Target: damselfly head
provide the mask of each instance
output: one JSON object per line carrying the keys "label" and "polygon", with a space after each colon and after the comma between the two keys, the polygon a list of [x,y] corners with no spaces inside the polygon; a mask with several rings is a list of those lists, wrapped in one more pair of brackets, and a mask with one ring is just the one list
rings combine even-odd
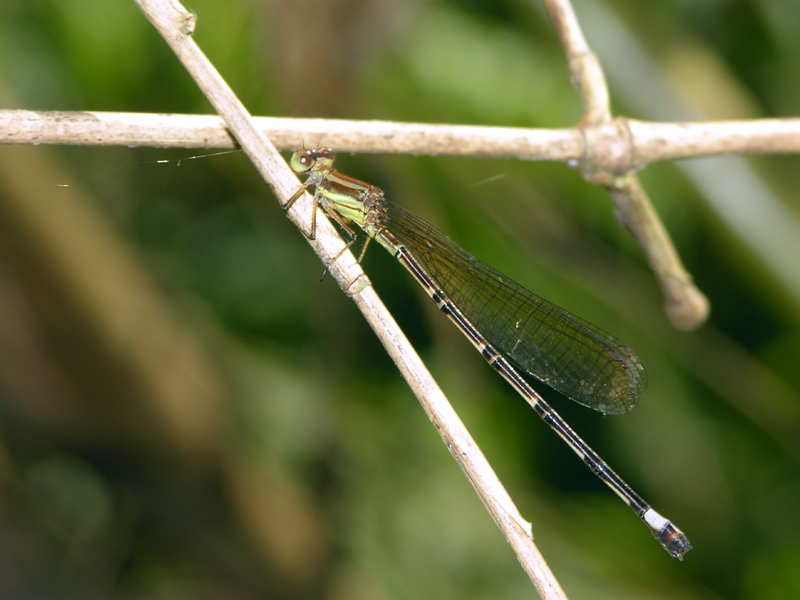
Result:
{"label": "damselfly head", "polygon": [[320,167],[331,167],[334,161],[335,156],[331,148],[321,147],[313,149],[299,149],[294,152],[290,160],[290,166],[292,170],[299,174],[305,173]]}

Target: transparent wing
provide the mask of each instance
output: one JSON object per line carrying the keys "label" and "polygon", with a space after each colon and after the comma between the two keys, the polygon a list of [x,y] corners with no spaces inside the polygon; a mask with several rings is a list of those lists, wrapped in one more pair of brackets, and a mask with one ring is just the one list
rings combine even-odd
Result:
{"label": "transparent wing", "polygon": [[474,258],[444,234],[409,211],[387,202],[387,220],[382,224],[402,242],[466,317],[494,347],[524,371],[575,401],[605,414],[622,414],[634,408],[647,383],[645,370],[638,358],[629,347],[611,335],[534,294],[496,270]]}

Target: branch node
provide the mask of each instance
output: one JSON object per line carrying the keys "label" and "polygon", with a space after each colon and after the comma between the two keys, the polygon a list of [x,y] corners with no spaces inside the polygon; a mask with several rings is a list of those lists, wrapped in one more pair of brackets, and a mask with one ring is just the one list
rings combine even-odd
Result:
{"label": "branch node", "polygon": [[366,288],[371,286],[371,282],[365,273],[361,273],[351,282],[341,287],[347,296],[352,297],[360,293]]}
{"label": "branch node", "polygon": [[577,126],[585,142],[584,155],[579,165],[579,169],[582,175],[588,182],[598,185],[609,186],[614,185],[614,181],[617,177],[628,174],[635,169],[634,156],[634,146],[626,118],[617,118],[613,120],[595,125],[587,124]]}
{"label": "branch node", "polygon": [[137,5],[156,26],[165,37],[175,41],[181,41],[193,35],[196,26],[197,16],[186,10],[177,0],[152,0],[148,1],[136,0]]}

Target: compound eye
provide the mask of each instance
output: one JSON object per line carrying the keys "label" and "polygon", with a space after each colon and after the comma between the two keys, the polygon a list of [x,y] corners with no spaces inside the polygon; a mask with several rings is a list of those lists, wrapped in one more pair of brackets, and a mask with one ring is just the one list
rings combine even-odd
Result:
{"label": "compound eye", "polygon": [[290,160],[290,166],[295,173],[304,173],[312,169],[316,161],[312,151],[305,149],[301,149],[296,151],[295,151]]}

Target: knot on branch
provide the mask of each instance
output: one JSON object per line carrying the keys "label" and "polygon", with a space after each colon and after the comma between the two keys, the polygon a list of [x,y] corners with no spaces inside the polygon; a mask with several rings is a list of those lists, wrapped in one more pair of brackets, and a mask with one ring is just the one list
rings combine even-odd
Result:
{"label": "knot on branch", "polygon": [[584,178],[591,183],[604,186],[612,186],[614,182],[619,176],[630,173],[638,168],[634,160],[634,150],[631,133],[626,119],[622,118],[617,118],[610,121],[596,124],[581,124],[578,129],[583,137],[585,146],[584,155],[578,167]]}
{"label": "knot on branch", "polygon": [[135,0],[139,7],[157,28],[168,42],[181,41],[193,35],[196,26],[197,16],[187,10],[176,0]]}

